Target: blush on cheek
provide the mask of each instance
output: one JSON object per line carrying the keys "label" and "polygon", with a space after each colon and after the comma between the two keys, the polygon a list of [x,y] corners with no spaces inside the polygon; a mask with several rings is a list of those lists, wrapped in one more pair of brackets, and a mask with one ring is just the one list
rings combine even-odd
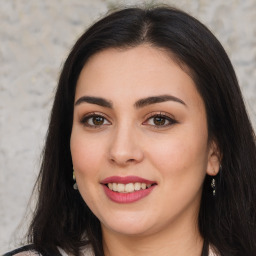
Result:
{"label": "blush on cheek", "polygon": [[168,140],[161,140],[156,146],[156,142],[151,144],[146,147],[149,155],[150,155],[151,159],[155,161],[156,163],[155,162],[156,167],[163,167],[167,165],[171,165],[171,163],[177,163],[181,161],[181,155],[184,155],[186,150],[186,146],[184,144],[186,143],[180,143],[180,141],[174,140],[171,138]]}
{"label": "blush on cheek", "polygon": [[203,159],[206,148],[205,143],[197,143],[191,139],[187,138],[180,139],[175,138],[175,139],[171,138],[170,140],[161,141],[158,145],[155,144],[147,147],[148,151],[148,155],[151,159],[151,161],[154,165],[156,169],[160,170],[161,172],[165,172],[167,175],[182,176],[189,172],[193,166],[198,170],[202,169],[202,163],[206,161]]}
{"label": "blush on cheek", "polygon": [[91,172],[93,172],[99,168],[97,167],[101,161],[102,155],[103,147],[100,147],[100,143],[92,143],[89,141],[82,141],[82,139],[75,139],[74,136],[71,140],[71,147],[70,145],[72,158],[74,169],[77,171],[85,173],[83,174],[88,174]]}

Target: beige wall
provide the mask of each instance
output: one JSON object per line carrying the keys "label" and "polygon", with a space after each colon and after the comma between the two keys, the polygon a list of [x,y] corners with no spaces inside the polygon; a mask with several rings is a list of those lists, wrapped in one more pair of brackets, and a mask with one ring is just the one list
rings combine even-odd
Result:
{"label": "beige wall", "polygon": [[[12,234],[23,216],[38,169],[39,157],[47,127],[49,112],[51,107],[54,90],[60,69],[71,46],[88,25],[101,16],[113,5],[123,3],[142,3],[142,1],[90,0],[0,0],[0,129],[0,254],[9,249],[14,247]],[[235,67],[254,127],[256,127],[256,0],[170,0],[161,2],[173,4],[182,8],[198,18],[212,30],[222,43],[227,51]]]}

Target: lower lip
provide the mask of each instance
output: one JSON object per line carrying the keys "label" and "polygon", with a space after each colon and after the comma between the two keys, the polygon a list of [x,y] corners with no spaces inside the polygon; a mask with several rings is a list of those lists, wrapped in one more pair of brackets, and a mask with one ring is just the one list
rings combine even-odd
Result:
{"label": "lower lip", "polygon": [[133,192],[129,193],[121,193],[110,190],[106,185],[103,185],[104,190],[108,198],[113,201],[117,203],[125,204],[126,203],[132,203],[140,200],[145,197],[151,193],[155,186],[156,185],[151,186],[150,188]]}

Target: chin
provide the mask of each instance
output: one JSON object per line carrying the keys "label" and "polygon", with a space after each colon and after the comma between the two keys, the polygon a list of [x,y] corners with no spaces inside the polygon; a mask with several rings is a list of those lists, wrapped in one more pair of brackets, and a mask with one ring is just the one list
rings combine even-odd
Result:
{"label": "chin", "polygon": [[120,226],[104,227],[109,230],[110,230],[115,233],[117,233],[121,235],[128,236],[142,236],[150,233],[148,229],[149,228],[144,227],[134,226],[129,225],[125,226],[122,226],[118,225]]}
{"label": "chin", "polygon": [[[123,216],[123,218],[113,218],[113,220],[103,221],[101,223],[103,231],[105,229],[106,229],[119,234],[130,236],[138,236],[143,235],[149,233],[152,228],[152,221],[146,220],[144,216],[143,220],[139,218],[133,218],[126,216],[128,217]],[[150,225],[148,224],[151,223]]]}

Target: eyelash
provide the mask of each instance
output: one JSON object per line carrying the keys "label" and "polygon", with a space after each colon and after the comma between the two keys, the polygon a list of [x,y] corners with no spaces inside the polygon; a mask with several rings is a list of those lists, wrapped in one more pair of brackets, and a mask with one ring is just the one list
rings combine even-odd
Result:
{"label": "eyelash", "polygon": [[[92,128],[101,128],[103,124],[104,125],[108,125],[111,124],[108,120],[108,118],[104,115],[103,114],[94,112],[95,113],[90,113],[86,115],[81,118],[80,123],[87,127]],[[98,117],[103,119],[103,123],[104,121],[105,123],[106,119],[109,124],[104,124],[104,123],[100,125],[96,125],[90,124],[88,123],[90,119],[94,118],[98,118]]]}
{"label": "eyelash", "polygon": [[158,125],[149,125],[156,129],[159,129],[168,127],[175,124],[176,123],[178,122],[172,117],[168,114],[164,112],[154,112],[150,114],[147,118],[145,122],[143,122],[143,124],[147,123],[150,119],[159,118],[163,119],[165,121],[163,122],[168,122],[168,124]]}
{"label": "eyelash", "polygon": [[[100,128],[104,125],[110,125],[111,123],[106,116],[100,113],[99,113],[93,112],[95,113],[90,113],[86,115],[81,118],[80,123],[87,127],[92,128]],[[151,119],[158,118],[163,119],[164,123],[163,125],[155,125],[151,124],[150,126],[151,126],[156,129],[159,129],[167,127],[177,123],[177,121],[172,117],[170,117],[170,115],[166,113],[160,112],[153,112],[155,113],[151,113],[149,117],[147,117],[146,121],[141,124],[146,125],[149,121]],[[89,124],[90,119],[94,119],[92,118],[102,118],[103,120],[103,124],[96,125],[94,124]],[[108,123],[109,124],[104,124],[105,122],[106,120]],[[168,124],[164,124],[167,122],[168,122]]]}

